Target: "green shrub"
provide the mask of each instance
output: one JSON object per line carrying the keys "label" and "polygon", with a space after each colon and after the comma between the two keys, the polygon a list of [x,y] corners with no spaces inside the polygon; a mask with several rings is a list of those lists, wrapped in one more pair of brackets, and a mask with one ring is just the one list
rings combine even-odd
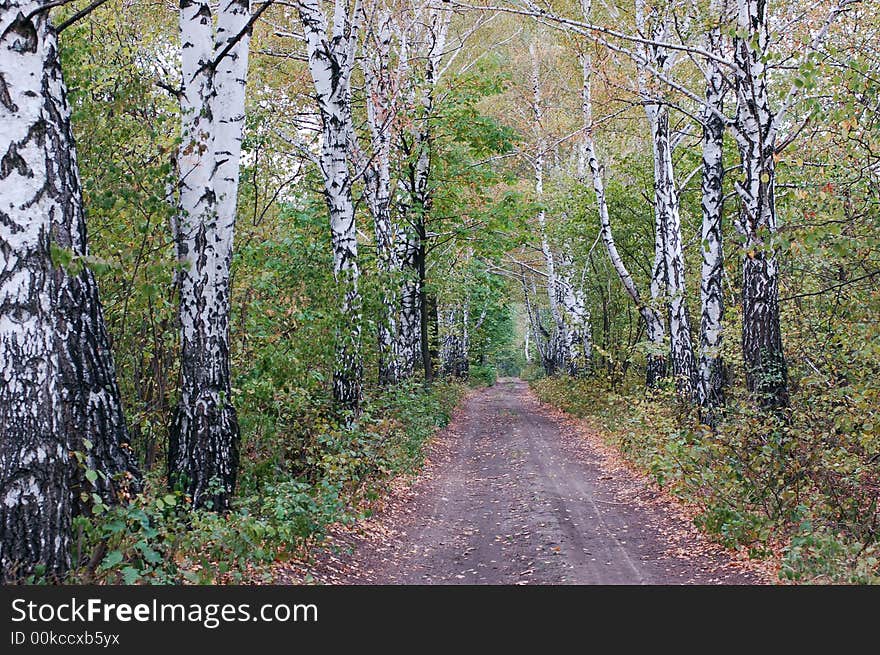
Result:
{"label": "green shrub", "polygon": [[497,372],[494,366],[490,365],[471,365],[469,371],[469,381],[472,386],[493,386],[497,380]]}
{"label": "green shrub", "polygon": [[724,546],[748,548],[752,556],[768,556],[774,544],[783,543],[782,578],[802,582],[880,582],[877,498],[877,466],[871,461],[877,445],[865,431],[850,426],[848,432],[834,428],[834,419],[822,414],[822,398],[811,397],[811,404],[782,416],[756,412],[750,404],[732,399],[716,432],[699,423],[691,413],[682,409],[669,389],[647,396],[643,387],[635,383],[617,392],[608,390],[604,382],[592,379],[544,378],[531,383],[541,399],[577,416],[588,417],[603,433],[607,440],[667,490],[701,509],[694,523]]}
{"label": "green shrub", "polygon": [[233,510],[225,514],[193,509],[179,492],[168,494],[160,477],[150,477],[144,491],[126,505],[98,508],[96,516],[76,518],[73,557],[76,564],[68,582],[175,584],[185,582],[200,584],[270,578],[269,565],[291,554],[308,541],[321,537],[330,523],[358,519],[363,498],[375,498],[388,479],[398,473],[415,471],[422,463],[424,447],[436,429],[447,424],[464,388],[455,382],[438,382],[428,390],[415,382],[368,397],[355,427],[328,411],[321,402],[281,404],[276,415],[248,421],[244,443],[251,456],[242,459],[244,467]]}

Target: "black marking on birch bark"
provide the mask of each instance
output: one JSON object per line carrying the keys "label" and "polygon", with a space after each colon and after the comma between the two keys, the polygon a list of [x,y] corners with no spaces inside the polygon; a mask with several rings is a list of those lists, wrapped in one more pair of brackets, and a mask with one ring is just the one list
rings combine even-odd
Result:
{"label": "black marking on birch bark", "polygon": [[772,236],[777,230],[774,193],[775,175],[775,147],[774,116],[770,106],[763,49],[767,39],[766,3],[761,0],[740,0],[739,29],[734,51],[737,96],[736,135],[744,178],[736,186],[742,202],[737,228],[742,235],[743,251],[743,310],[742,343],[747,385],[759,404],[766,409],[778,409],[788,405],[788,376],[781,334],[778,295],[778,268],[773,249]]}
{"label": "black marking on birch bark", "polygon": [[0,72],[0,102],[5,108],[11,112],[18,112],[18,107],[12,100],[4,75]]}
{"label": "black marking on birch bark", "polygon": [[[242,136],[228,132],[241,130],[246,72],[235,72],[234,64],[247,61],[248,40],[244,35],[223,66],[212,66],[218,50],[226,45],[217,35],[248,19],[238,3],[229,3],[219,12],[217,29],[213,27],[209,4],[200,2],[197,12],[189,17],[181,13],[184,91],[180,98],[190,109],[181,113],[184,144],[179,156],[187,159],[194,180],[181,179],[181,209],[175,237],[179,256],[184,265],[177,278],[180,295],[181,357],[180,397],[169,435],[169,480],[190,495],[195,506],[222,511],[229,507],[237,478],[240,432],[232,399],[229,359],[229,281],[235,218],[238,156],[234,151]],[[194,3],[187,2],[181,9],[190,9]],[[194,23],[206,28],[187,29]],[[233,95],[217,99],[224,91]],[[186,172],[188,166],[180,164],[179,169]]]}
{"label": "black marking on birch bark", "polygon": [[[38,38],[37,29],[33,20],[26,17],[23,13],[19,12],[17,16],[9,26],[0,39],[5,40],[9,34],[19,37],[8,46],[10,50],[14,51],[20,54],[33,54],[37,52],[38,44]],[[42,20],[38,18],[35,20]]]}
{"label": "black marking on birch bark", "polygon": [[[61,399],[57,386],[58,364],[56,332],[57,295],[50,248],[52,216],[61,210],[48,185],[54,163],[52,148],[47,147],[45,118],[43,112],[45,84],[55,64],[54,33],[42,14],[32,22],[19,13],[0,37],[0,47],[14,54],[3,56],[1,74],[13,80],[16,70],[40,67],[40,76],[22,76],[10,86],[10,104],[16,108],[0,138],[9,142],[8,133],[27,133],[15,146],[16,161],[3,172],[0,196],[19,183],[15,174],[37,182],[23,185],[34,193],[26,202],[14,204],[3,198],[4,222],[18,227],[8,233],[14,238],[0,242],[0,392],[0,581],[19,581],[41,566],[48,577],[60,579],[69,568],[70,512],[68,435],[60,419]],[[0,18],[9,18],[8,7]]]}
{"label": "black marking on birch bark", "polygon": [[[84,263],[80,272],[69,272],[61,268],[55,270],[58,296],[58,318],[57,331],[61,393],[64,401],[61,419],[69,436],[68,449],[85,454],[84,466],[73,471],[71,482],[74,513],[88,513],[92,500],[82,501],[81,494],[98,493],[106,504],[115,504],[140,488],[140,474],[129,446],[129,439],[108,336],[94,276]],[[44,87],[47,128],[47,147],[55,163],[47,182],[63,210],[53,221],[52,236],[55,243],[73,253],[83,263],[87,255],[87,235],[70,113],[58,59],[53,57],[54,63]],[[90,483],[85,476],[87,469],[98,473],[96,480]]]}

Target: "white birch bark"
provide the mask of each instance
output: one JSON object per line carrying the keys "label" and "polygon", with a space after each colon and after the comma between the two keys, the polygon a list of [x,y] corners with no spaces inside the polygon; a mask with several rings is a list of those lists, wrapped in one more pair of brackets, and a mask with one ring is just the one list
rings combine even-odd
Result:
{"label": "white birch bark", "polygon": [[560,308],[568,339],[569,358],[567,364],[567,371],[571,376],[580,377],[585,375],[590,371],[592,356],[592,330],[590,314],[583,291],[575,281],[573,275],[573,262],[571,257],[563,254],[561,258],[561,266],[558,274],[559,296]]}
{"label": "white birch bark", "polygon": [[[587,162],[591,175],[600,221],[600,234],[612,264],[625,290],[636,305],[645,323],[648,340],[651,348],[647,354],[646,383],[648,387],[655,387],[666,374],[666,358],[663,354],[665,335],[665,327],[662,318],[653,307],[643,301],[635,282],[622,259],[617,249],[613,234],[605,191],[603,172],[597,156],[593,133],[591,80],[592,72],[592,59],[589,51],[585,49],[582,55],[584,132],[583,145]],[[586,23],[591,19],[591,0],[582,0],[582,8]]]}
{"label": "white birch bark", "polygon": [[338,331],[336,362],[333,378],[333,395],[338,404],[356,411],[361,398],[362,376],[361,337],[361,299],[358,286],[359,278],[355,217],[351,191],[352,179],[349,167],[349,144],[352,138],[351,93],[350,85],[359,27],[359,10],[344,0],[335,0],[332,29],[318,0],[300,0],[297,6],[305,33],[309,64],[322,124],[320,166],[324,184],[324,194],[330,217],[331,240],[334,259],[334,274],[341,298],[340,309],[343,325]]}
{"label": "white birch bark", "polygon": [[[549,308],[554,327],[550,351],[550,357],[552,372],[566,370],[571,359],[571,348],[570,337],[560,309],[560,284],[557,275],[555,257],[548,240],[546,221],[546,213],[542,205],[537,214],[537,218],[541,242],[541,249],[544,257],[546,270],[546,288],[549,301]],[[543,103],[540,73],[540,63],[535,42],[530,44],[530,54],[532,61],[532,102],[533,126],[536,136],[536,152],[533,161],[535,176],[535,198],[538,203],[543,203],[544,185],[545,144],[543,136]]]}
{"label": "white birch bark", "polygon": [[[722,229],[723,193],[723,140],[725,128],[723,113],[724,80],[719,62],[708,56],[704,62],[706,74],[706,106],[702,110],[701,245],[701,301],[700,352],[697,391],[699,403],[704,409],[704,421],[714,423],[713,410],[723,404],[724,386],[724,367],[721,352],[723,323],[723,233]],[[710,4],[711,20],[717,21],[706,33],[706,50],[720,57],[723,53],[721,26],[723,10],[721,0],[713,0]]]}
{"label": "white birch bark", "polygon": [[[540,314],[535,306],[534,307],[529,297],[536,295],[534,286],[530,294],[528,279],[524,267],[520,266],[520,278],[522,285],[524,302],[527,313],[528,324],[526,332],[527,342],[530,333],[534,340],[535,347],[542,365],[547,373],[550,374],[550,369],[547,337],[548,335],[541,324]],[[530,361],[527,345],[526,350],[526,360]]]}
{"label": "white birch bark", "polygon": [[182,484],[196,506],[208,506],[216,510],[228,509],[237,476],[240,430],[231,398],[229,350],[230,273],[237,204],[241,147],[245,114],[245,91],[248,61],[249,36],[245,33],[221,60],[219,56],[232,40],[238,38],[250,19],[249,0],[221,0],[216,27],[209,2],[183,0],[180,11],[182,89],[180,93],[182,141],[178,157],[179,179],[179,211],[174,225],[179,264],[178,283],[180,296],[181,350],[180,398],[169,441],[169,476],[173,484]]}
{"label": "white birch bark", "polygon": [[[395,112],[394,99],[395,93],[393,76],[390,67],[391,44],[392,40],[391,13],[386,7],[375,8],[367,29],[367,44],[363,59],[367,116],[372,151],[370,162],[364,165],[366,194],[373,219],[382,298],[382,312],[378,322],[379,382],[383,385],[393,384],[412,372],[411,340],[401,338],[402,330],[410,327],[408,322],[410,315],[402,316],[402,298],[407,295],[400,263],[400,249],[396,243],[399,231],[392,220],[391,191],[391,143]],[[411,363],[407,367],[403,363],[404,359]]]}
{"label": "white birch bark", "polygon": [[429,334],[430,314],[426,290],[427,276],[427,221],[432,205],[431,170],[432,127],[436,86],[439,79],[451,12],[437,7],[429,0],[422,5],[413,8],[412,34],[401,29],[404,67],[401,71],[412,81],[408,90],[408,111],[413,117],[411,133],[408,138],[401,138],[401,145],[409,161],[402,185],[406,198],[401,204],[401,262],[405,279],[402,297],[403,317],[400,334],[400,351],[404,362],[421,361],[427,381],[433,376]]}
{"label": "white birch bark", "polygon": [[466,299],[460,304],[441,307],[439,312],[441,344],[440,349],[441,372],[445,375],[464,379],[468,377],[469,369],[470,334],[469,318],[470,302]]}
{"label": "white birch bark", "polygon": [[63,576],[69,565],[70,517],[68,436],[64,429],[59,381],[60,363],[56,350],[57,290],[50,248],[54,217],[67,211],[51,179],[58,164],[51,140],[58,137],[51,115],[56,109],[45,91],[57,82],[51,78],[59,72],[57,39],[45,13],[36,11],[43,3],[11,0],[0,13],[0,115],[3,127],[0,137],[0,581],[19,580],[42,565],[49,575]]}
{"label": "white birch bark", "polygon": [[[669,128],[669,112],[658,84],[653,83],[648,71],[640,63],[638,77],[639,89],[651,132],[654,165],[655,237],[655,261],[651,287],[653,300],[658,301],[662,298],[666,305],[670,339],[670,359],[678,393],[682,399],[692,400],[695,375],[695,364],[689,317],[686,304],[685,276],[678,194],[675,183]],[[646,16],[645,0],[636,0],[636,22],[638,31],[646,37],[659,42],[667,41],[671,38],[670,20],[666,13],[655,8],[651,9],[651,16]],[[643,58],[652,63],[654,69],[668,76],[675,61],[674,53],[663,47],[655,45],[646,45],[643,49]]]}

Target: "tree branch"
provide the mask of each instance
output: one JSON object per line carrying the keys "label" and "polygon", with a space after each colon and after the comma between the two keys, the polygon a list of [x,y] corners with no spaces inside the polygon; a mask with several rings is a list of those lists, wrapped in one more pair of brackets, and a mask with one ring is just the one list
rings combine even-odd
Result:
{"label": "tree branch", "polygon": [[68,27],[77,22],[94,11],[107,2],[107,0],[95,0],[84,8],[75,13],[69,18],[57,26],[56,32],[60,33]]}

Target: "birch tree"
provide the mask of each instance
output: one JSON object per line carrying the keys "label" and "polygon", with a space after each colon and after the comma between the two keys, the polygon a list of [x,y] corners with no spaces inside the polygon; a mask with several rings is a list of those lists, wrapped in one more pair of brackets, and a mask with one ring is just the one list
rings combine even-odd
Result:
{"label": "birch tree", "polygon": [[4,127],[0,148],[0,298],[0,579],[17,579],[42,565],[49,575],[62,576],[69,564],[70,516],[91,508],[93,492],[109,505],[137,487],[139,474],[128,446],[128,434],[94,274],[88,267],[88,252],[82,197],[68,103],[59,58],[57,37],[48,17],[48,8],[36,2],[15,2],[0,12],[0,104]]}
{"label": "birch tree", "polygon": [[[584,124],[583,133],[583,151],[590,172],[597,205],[600,223],[600,235],[608,253],[611,262],[626,292],[637,306],[640,314],[645,323],[650,349],[647,354],[646,384],[649,388],[657,386],[662,379],[666,377],[667,361],[663,353],[665,349],[665,328],[663,320],[655,308],[644,302],[632,276],[629,272],[618,251],[613,233],[605,189],[603,170],[599,162],[593,135],[592,80],[592,57],[586,46],[581,55],[583,80],[582,93],[582,108]],[[591,19],[591,0],[582,0],[581,7],[587,24]]]}
{"label": "birch tree", "polygon": [[440,355],[441,371],[444,375],[467,379],[469,368],[470,333],[469,328],[469,304],[466,300],[460,305],[450,305],[439,309],[440,321],[441,342]]}
{"label": "birch tree", "polygon": [[351,78],[354,65],[360,20],[357,0],[352,4],[344,0],[335,0],[332,27],[328,22],[319,0],[300,0],[297,5],[304,31],[309,66],[322,125],[320,166],[324,187],[324,197],[329,210],[334,274],[338,287],[343,325],[339,328],[333,377],[333,397],[340,405],[356,411],[361,398],[362,376],[361,331],[361,298],[359,290],[359,272],[354,205],[352,199],[352,174],[349,167],[349,145],[353,136],[351,105]]}
{"label": "birch tree", "polygon": [[742,180],[736,186],[741,202],[741,209],[736,226],[743,238],[744,251],[742,276],[743,312],[742,343],[748,389],[758,396],[759,402],[768,407],[785,406],[788,401],[788,378],[779,317],[778,265],[772,240],[778,226],[774,194],[775,188],[775,155],[777,127],[770,104],[768,88],[768,73],[765,60],[769,29],[767,12],[769,3],[762,0],[737,0],[737,36],[734,47],[737,104],[735,123],[735,135],[740,152]]}
{"label": "birch tree", "polygon": [[401,269],[401,258],[409,255],[408,244],[401,248],[396,242],[407,237],[392,218],[392,188],[391,159],[392,141],[396,125],[396,96],[401,74],[393,75],[391,68],[391,51],[394,34],[392,27],[392,12],[384,5],[377,2],[365,16],[366,45],[363,60],[367,117],[372,152],[369,162],[365,162],[357,143],[352,143],[358,167],[364,171],[365,192],[373,219],[382,298],[382,308],[378,323],[379,361],[379,382],[384,385],[392,384],[412,374],[414,357],[412,331],[414,327],[409,286],[405,285]]}
{"label": "birch tree", "polygon": [[580,377],[586,375],[590,370],[592,359],[592,330],[591,319],[585,295],[573,274],[574,262],[570,254],[564,252],[560,259],[560,272],[558,276],[558,285],[559,293],[558,300],[567,337],[567,346],[569,353],[567,364],[567,371],[571,376]]}
{"label": "birch tree", "polygon": [[536,200],[540,205],[536,216],[537,220],[546,270],[546,287],[549,303],[549,308],[554,327],[549,348],[549,356],[552,372],[566,369],[571,359],[570,339],[560,306],[560,294],[561,286],[557,276],[555,256],[548,239],[546,219],[546,211],[543,205],[544,200],[545,144],[543,133],[543,107],[542,88],[540,76],[540,63],[535,42],[531,42],[529,47],[532,64],[532,99],[531,108],[533,120],[533,127],[536,137],[536,152],[532,160],[535,178],[534,187]]}
{"label": "birch tree", "polygon": [[[739,149],[742,180],[735,184],[742,205],[735,227],[742,237],[743,259],[742,279],[743,311],[742,344],[748,388],[764,408],[774,409],[786,406],[789,400],[787,365],[783,348],[779,306],[779,272],[774,236],[778,229],[775,195],[775,166],[783,121],[800,93],[800,86],[794,81],[776,110],[770,104],[770,71],[767,64],[770,23],[768,15],[769,3],[765,0],[737,0],[737,27],[734,45],[734,69],[737,104],[732,130]],[[859,0],[841,0],[831,11],[796,61],[799,67],[807,54],[816,51],[826,38],[833,22]]]}
{"label": "birch tree", "polygon": [[719,60],[724,55],[721,28],[726,12],[726,0],[711,0],[709,11],[710,26],[705,35],[705,48],[712,56],[705,57],[703,64],[706,83],[705,104],[701,109],[702,147],[701,194],[701,266],[700,285],[701,307],[699,371],[697,378],[697,395],[699,403],[707,412],[706,416],[711,424],[713,410],[723,403],[724,391],[724,366],[721,351],[723,330],[723,231],[722,227],[724,166],[723,161],[723,143],[725,128],[723,99],[725,91],[725,80]]}
{"label": "birch tree", "polygon": [[[526,334],[528,343],[528,335],[531,334],[543,368],[548,375],[552,374],[553,368],[549,346],[550,334],[543,325],[539,307],[532,303],[531,298],[538,296],[533,279],[530,286],[529,277],[526,272],[524,266],[520,265],[520,279],[522,286],[523,297],[527,315],[527,323]],[[528,351],[526,360],[529,361]]]}
{"label": "birch tree", "polygon": [[63,213],[62,200],[53,194],[50,179],[56,165],[47,132],[54,127],[46,113],[52,104],[46,93],[57,70],[57,41],[46,14],[37,2],[14,2],[0,14],[0,103],[3,117],[2,164],[0,171],[0,333],[0,430],[0,532],[0,574],[3,580],[12,580],[33,571],[36,565],[44,566],[49,574],[63,575],[69,565],[70,516],[68,435],[64,431],[59,377],[60,363],[55,350],[55,326],[57,318],[57,279],[54,274],[50,248],[54,215]]}
{"label": "birch tree", "polygon": [[169,441],[169,476],[173,484],[182,484],[196,506],[208,506],[218,511],[228,508],[237,477],[240,432],[232,398],[229,357],[230,270],[237,205],[241,144],[245,114],[245,89],[248,64],[250,7],[248,0],[221,0],[215,27],[211,3],[194,0],[183,0],[179,16],[181,43],[182,86],[179,94],[183,136],[178,158],[179,184],[179,211],[175,223],[175,239],[179,263],[178,284],[180,297],[181,351],[180,397]]}
{"label": "birch tree", "polygon": [[656,44],[672,38],[671,7],[651,7],[649,16],[644,0],[636,0],[636,26],[639,33],[655,42],[644,47],[637,77],[640,94],[650,128],[654,166],[655,257],[651,286],[653,299],[664,298],[667,310],[670,341],[670,358],[672,371],[680,397],[688,399],[692,398],[695,366],[689,318],[686,302],[685,275],[678,193],[675,181],[669,121],[669,110],[658,81],[654,80],[641,62],[650,62],[655,69],[668,76],[676,60],[676,53]]}
{"label": "birch tree", "polygon": [[410,83],[408,91],[408,113],[413,117],[410,134],[400,133],[399,144],[406,157],[406,169],[402,182],[405,198],[401,204],[401,258],[405,279],[402,297],[403,317],[400,334],[401,344],[400,348],[404,361],[413,361],[407,354],[418,352],[426,378],[429,382],[433,375],[431,351],[431,304],[426,291],[428,239],[427,220],[432,208],[431,163],[436,88],[439,81],[451,13],[436,6],[430,1],[413,9],[411,38],[406,39],[406,73]]}

